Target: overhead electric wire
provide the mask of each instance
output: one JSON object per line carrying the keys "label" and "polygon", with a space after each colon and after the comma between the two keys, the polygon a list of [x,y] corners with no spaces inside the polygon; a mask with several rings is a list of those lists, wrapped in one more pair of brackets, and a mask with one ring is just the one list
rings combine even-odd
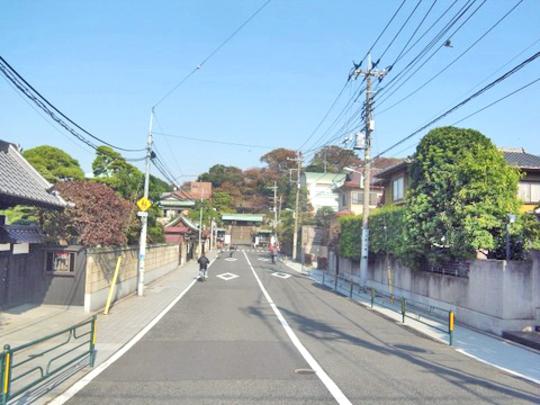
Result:
{"label": "overhead electric wire", "polygon": [[271,146],[262,145],[258,144],[250,144],[234,142],[216,140],[207,138],[202,138],[192,137],[175,134],[166,133],[162,132],[153,132],[153,134],[161,136],[168,137],[183,139],[199,142],[218,144],[251,148],[257,148],[259,149],[270,150],[275,148]]}
{"label": "overhead electric wire", "polygon": [[454,126],[466,120],[471,117],[476,115],[506,99],[522,91],[540,81],[540,77],[536,79],[501,97],[488,104],[481,108],[471,113],[457,121],[454,122],[450,125]]}
{"label": "overhead electric wire", "polygon": [[[468,0],[444,26],[422,49],[402,70],[388,80],[385,80],[385,86],[374,93],[374,105],[378,103],[376,99],[388,92],[402,80],[405,74],[409,73],[417,64],[421,62],[424,58],[435,46],[468,11],[478,0]],[[445,41],[427,57],[417,69],[405,79],[407,81],[419,71],[424,66],[443,48]],[[447,35],[447,39],[453,36],[474,16],[487,0],[484,0],[448,37]],[[442,17],[446,14],[453,5],[452,3],[449,8],[443,12]],[[413,48],[417,43],[416,41],[409,50]],[[432,30],[433,25],[428,30]],[[436,22],[440,21],[439,17]]]}
{"label": "overhead electric wire", "polygon": [[347,87],[347,86],[350,82],[350,77],[349,77],[342,88],[341,89],[338,93],[322,118],[315,127],[305,141],[299,146],[298,150],[301,150],[311,139],[319,129],[332,111],[335,106]]}
{"label": "overhead electric wire", "polygon": [[394,43],[410,20],[412,18],[422,1],[423,0],[418,0],[412,11],[409,14],[399,29],[391,40],[377,60],[372,67],[376,67],[384,57],[387,52]]}
{"label": "overhead electric wire", "polygon": [[[51,109],[57,114],[86,135],[97,141],[114,149],[126,152],[138,152],[146,150],[144,149],[132,149],[120,147],[108,142],[101,138],[96,136],[85,129],[70,118],[54,105],[31,85],[0,55],[0,69],[5,76],[21,91],[52,118],[52,115],[50,109]],[[59,123],[58,119],[53,118],[57,122]],[[40,103],[36,103],[39,98]],[[90,146],[88,142],[82,141],[86,143]],[[26,86],[26,90],[22,89]],[[78,135],[77,137],[82,140]]]}
{"label": "overhead electric wire", "polygon": [[[381,114],[393,108],[402,102],[406,100],[421,90],[447,70],[452,66],[466,54],[483,39],[505,19],[524,1],[520,0],[509,10],[499,19],[486,31],[461,53],[442,69],[421,85],[414,90],[391,105],[378,113]],[[379,106],[387,99],[393,95],[405,82],[404,82],[384,99],[380,102]]]}
{"label": "overhead electric wire", "polygon": [[375,156],[372,160],[383,155],[408,140],[435,123],[463,106],[471,101],[514,74],[539,57],[540,57],[540,51],[539,51],[529,57],[485,86],[438,116],[431,120],[429,122],[384,150]]}
{"label": "overhead electric wire", "polygon": [[424,15],[413,32],[412,33],[400,52],[396,57],[392,63],[390,69],[402,58],[408,46],[424,23],[436,4],[438,0],[433,0],[433,2]]}
{"label": "overhead electric wire", "polygon": [[215,48],[196,66],[188,73],[174,86],[157,101],[153,106],[155,108],[160,104],[180,87],[192,76],[197,72],[214,56],[229,42],[267,6],[273,0],[267,0],[260,6],[241,24]]}

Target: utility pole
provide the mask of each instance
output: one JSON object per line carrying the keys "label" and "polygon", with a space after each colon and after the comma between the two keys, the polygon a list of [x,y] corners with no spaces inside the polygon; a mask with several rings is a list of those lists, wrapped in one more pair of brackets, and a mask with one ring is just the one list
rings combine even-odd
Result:
{"label": "utility pole", "polygon": [[[147,232],[148,212],[141,212],[140,214],[142,223],[140,235],[139,248],[138,274],[137,289],[137,296],[143,296],[144,290],[144,280],[145,264],[146,246]],[[150,165],[153,154],[152,150],[153,140],[152,134],[154,114],[154,108],[152,108],[150,118],[147,140],[147,146],[145,164],[144,196],[147,200],[149,193]]]}
{"label": "utility pole", "polygon": [[273,230],[274,236],[277,240],[277,223],[278,219],[277,202],[277,183],[278,182],[274,181],[273,186],[268,188],[273,190],[273,211],[274,215],[273,224]]}
{"label": "utility pole", "polygon": [[201,193],[200,204],[199,223],[198,242],[199,252],[199,256],[203,255],[202,254],[202,228],[203,212],[203,208],[202,203],[203,205],[203,198]]}
{"label": "utility pole", "polygon": [[378,70],[372,69],[371,56],[372,55],[368,54],[367,61],[367,69],[356,69],[354,73],[355,77],[361,76],[365,77],[366,87],[365,116],[365,133],[364,146],[363,203],[362,228],[361,248],[360,277],[362,284],[365,284],[367,280],[369,242],[369,229],[368,224],[369,218],[371,173],[371,134],[374,129],[374,121],[372,117],[372,78],[375,77],[381,79],[386,74],[386,70]]}
{"label": "utility pole", "polygon": [[297,164],[297,186],[295,202],[295,220],[294,224],[293,245],[292,257],[295,261],[297,258],[297,253],[298,233],[299,211],[300,184],[301,177],[302,163],[302,155],[300,151],[298,151],[296,160]]}

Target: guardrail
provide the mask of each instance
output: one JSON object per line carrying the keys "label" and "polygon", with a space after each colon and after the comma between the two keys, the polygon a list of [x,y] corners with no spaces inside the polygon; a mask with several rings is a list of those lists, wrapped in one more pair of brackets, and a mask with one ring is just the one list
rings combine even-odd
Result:
{"label": "guardrail", "polygon": [[371,309],[377,304],[401,314],[402,323],[406,323],[406,318],[412,319],[428,326],[434,329],[448,334],[448,341],[449,345],[453,345],[453,338],[455,327],[455,315],[454,311],[408,299],[402,296],[390,294],[371,288],[363,286],[356,282],[350,279],[330,274],[324,271],[320,271],[322,275],[321,285],[329,286],[328,281],[335,292],[348,295],[352,299],[355,294],[362,295],[369,300]]}
{"label": "guardrail", "polygon": [[0,354],[0,384],[1,390],[0,405],[6,405],[9,401],[19,396],[49,379],[68,367],[88,357],[90,367],[93,367],[95,361],[96,325],[96,315],[92,318],[55,333],[19,346],[12,347],[8,344],[4,345],[4,350]]}

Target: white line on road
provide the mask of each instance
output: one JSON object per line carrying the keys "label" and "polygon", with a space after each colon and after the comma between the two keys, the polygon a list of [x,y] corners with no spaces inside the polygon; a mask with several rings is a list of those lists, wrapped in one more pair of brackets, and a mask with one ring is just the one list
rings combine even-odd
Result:
{"label": "white line on road", "polygon": [[[90,372],[63,393],[50,402],[49,405],[62,405],[74,396],[100,374],[106,369],[120,358],[147,334],[184,296],[198,281],[196,277],[165,309],[164,309],[148,324],[123,346],[108,359]],[[208,266],[208,269],[215,262],[215,258]]]}
{"label": "white line on road", "polygon": [[277,307],[255,271],[245,251],[243,253],[258,284],[265,298],[275,314],[291,341],[309,365],[315,372],[318,377],[328,390],[337,402],[339,405],[353,405],[337,385],[323,369],[301,342],[280,311]]}

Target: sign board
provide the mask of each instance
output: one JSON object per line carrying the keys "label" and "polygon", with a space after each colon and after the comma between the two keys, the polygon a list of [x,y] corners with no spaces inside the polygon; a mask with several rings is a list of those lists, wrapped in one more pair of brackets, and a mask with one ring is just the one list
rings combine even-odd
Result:
{"label": "sign board", "polygon": [[143,217],[148,217],[148,213],[147,212],[139,211],[137,214],[137,216],[142,218]]}
{"label": "sign board", "polygon": [[144,212],[145,211],[146,211],[150,208],[152,204],[148,198],[144,197],[142,197],[136,203],[139,209]]}

